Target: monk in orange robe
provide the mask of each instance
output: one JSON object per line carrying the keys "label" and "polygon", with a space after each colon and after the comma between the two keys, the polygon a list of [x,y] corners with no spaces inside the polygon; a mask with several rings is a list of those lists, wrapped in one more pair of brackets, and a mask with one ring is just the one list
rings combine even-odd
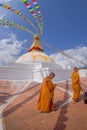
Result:
{"label": "monk in orange robe", "polygon": [[74,67],[71,77],[72,82],[73,96],[74,101],[77,102],[79,101],[80,93],[81,89],[80,84],[80,78],[78,72],[78,68],[76,67]]}
{"label": "monk in orange robe", "polygon": [[52,81],[52,80],[55,76],[55,73],[51,72],[53,73],[50,73],[50,75],[43,79],[43,82],[41,88],[38,102],[37,107],[37,109],[43,112],[49,112],[54,110],[53,98],[54,94],[54,90],[57,84],[54,84]]}

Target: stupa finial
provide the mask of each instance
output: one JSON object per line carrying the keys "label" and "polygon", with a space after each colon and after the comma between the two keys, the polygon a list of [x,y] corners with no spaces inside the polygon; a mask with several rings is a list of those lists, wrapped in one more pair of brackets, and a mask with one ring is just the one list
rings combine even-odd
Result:
{"label": "stupa finial", "polygon": [[38,34],[34,35],[34,40],[31,46],[28,51],[28,52],[33,51],[42,51],[43,53],[43,50],[39,42],[39,38],[40,39],[38,35],[36,35]]}

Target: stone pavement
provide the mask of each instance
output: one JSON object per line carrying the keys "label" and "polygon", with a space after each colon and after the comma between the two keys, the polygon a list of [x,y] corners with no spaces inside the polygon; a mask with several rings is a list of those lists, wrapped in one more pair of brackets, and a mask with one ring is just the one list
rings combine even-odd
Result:
{"label": "stone pavement", "polygon": [[[2,91],[0,91],[2,95],[4,92],[4,96],[2,96],[2,99],[5,98],[3,99],[5,100],[0,100],[2,106],[2,102],[4,104],[9,101],[8,100],[16,95],[17,95],[17,98],[7,106],[4,110],[2,115],[3,115],[2,121],[3,125],[3,130],[87,130],[87,104],[84,104],[82,97],[83,96],[83,92],[81,92],[81,99],[79,102],[75,103],[71,100],[70,100],[72,97],[73,92],[72,94],[71,82],[70,81],[67,81],[63,82],[58,82],[58,85],[55,90],[54,95],[54,102],[56,110],[57,111],[55,111],[48,113],[41,113],[36,109],[37,105],[38,97],[39,96],[40,84],[34,82],[27,86],[26,89],[20,92],[13,93],[13,91],[9,93],[9,91],[7,91],[7,95],[5,95],[4,90]],[[85,88],[87,85],[87,77],[81,79],[82,84]],[[5,91],[6,93],[6,88]],[[7,100],[6,97],[6,96],[7,96]]]}

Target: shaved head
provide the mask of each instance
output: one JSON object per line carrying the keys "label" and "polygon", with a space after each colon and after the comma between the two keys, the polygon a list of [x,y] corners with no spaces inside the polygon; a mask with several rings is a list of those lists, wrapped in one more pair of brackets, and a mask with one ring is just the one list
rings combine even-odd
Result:
{"label": "shaved head", "polygon": [[55,76],[55,73],[53,72],[52,71],[49,75],[49,76],[52,80]]}
{"label": "shaved head", "polygon": [[74,67],[73,71],[74,69],[74,71],[78,71],[78,67]]}

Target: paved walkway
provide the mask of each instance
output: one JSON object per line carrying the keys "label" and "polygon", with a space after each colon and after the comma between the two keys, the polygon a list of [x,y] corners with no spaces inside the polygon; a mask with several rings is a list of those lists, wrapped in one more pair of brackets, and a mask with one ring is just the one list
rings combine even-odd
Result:
{"label": "paved walkway", "polygon": [[[58,85],[55,90],[54,100],[56,111],[55,111],[48,113],[42,113],[38,112],[36,108],[39,94],[40,86],[40,84],[36,83],[34,83],[28,84],[24,90],[20,92],[15,91],[15,87],[13,87],[14,89],[14,93],[12,90],[11,92],[6,89],[5,88],[5,92],[3,89],[0,91],[2,95],[2,100],[0,101],[1,105],[8,103],[9,100],[15,96],[17,96],[4,110],[2,114],[2,120],[3,130],[87,130],[87,105],[83,103],[83,99],[82,98],[83,93],[81,91],[81,100],[77,103],[73,103],[72,99],[72,95],[71,82],[69,81],[66,81],[58,83]],[[87,78],[82,78],[81,83],[82,81],[82,86],[87,87]]]}

